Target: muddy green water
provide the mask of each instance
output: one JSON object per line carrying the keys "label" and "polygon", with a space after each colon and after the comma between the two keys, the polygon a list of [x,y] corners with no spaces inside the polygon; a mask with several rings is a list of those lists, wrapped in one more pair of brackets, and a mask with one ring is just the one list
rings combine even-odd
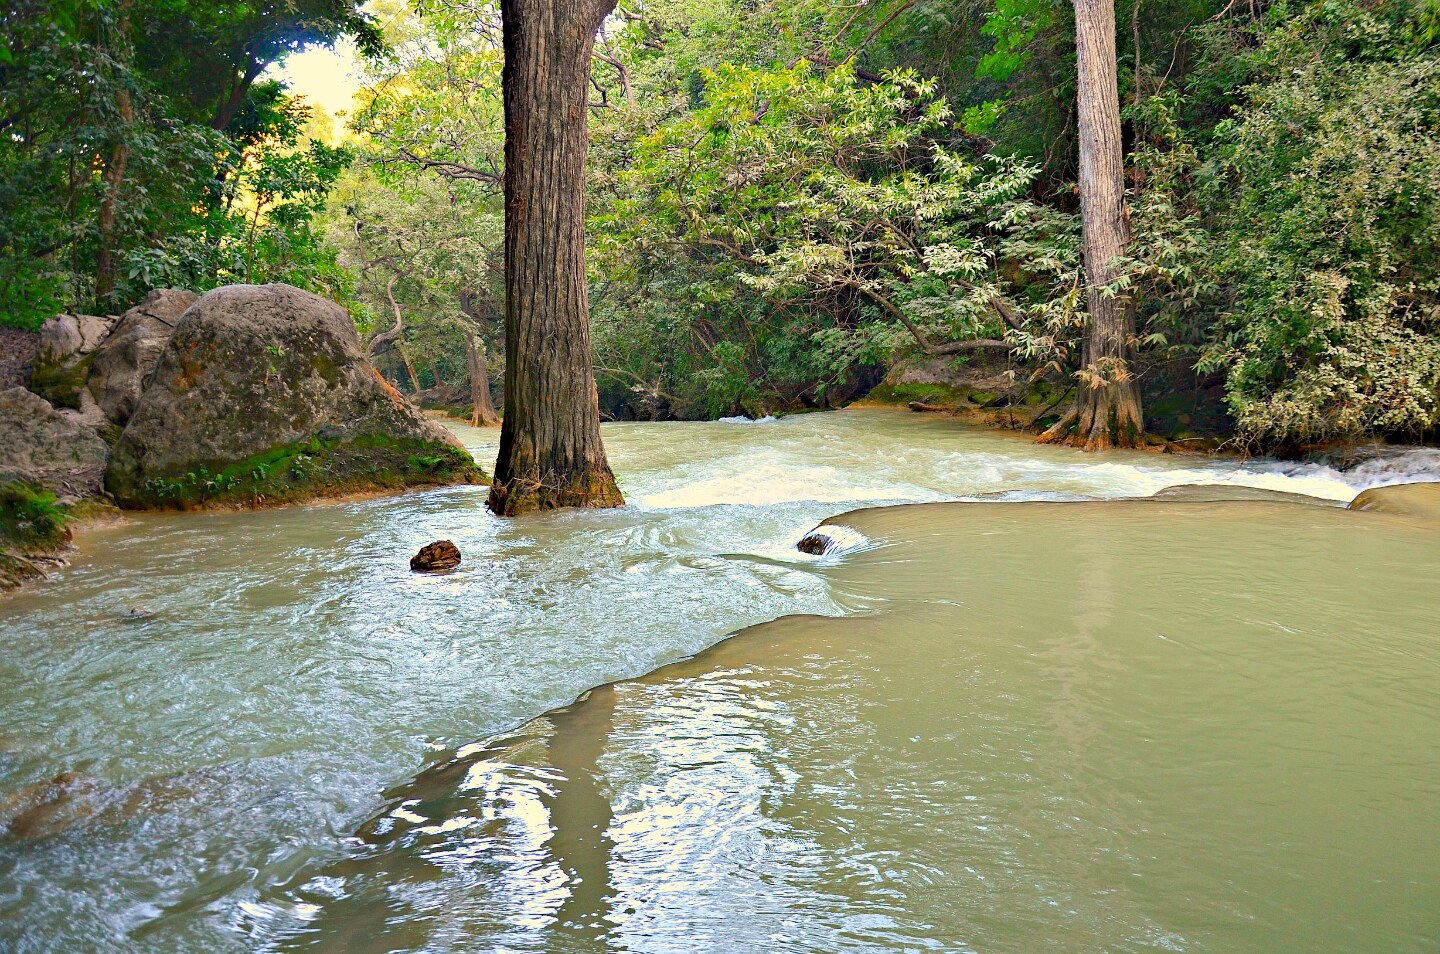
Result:
{"label": "muddy green water", "polygon": [[[959,950],[1424,951],[1440,946],[1440,530],[1432,519],[1273,500],[1224,500],[1260,487],[1344,502],[1364,486],[1435,474],[1435,455],[1416,454],[1342,474],[1320,467],[1120,455],[1092,458],[913,415],[855,411],[754,424],[614,425],[605,434],[632,508],[503,522],[485,513],[481,487],[260,513],[132,518],[82,538],[83,554],[52,583],[0,602],[0,800],[11,799],[12,830],[0,840],[0,947],[9,950]],[[449,577],[410,576],[408,554],[440,535],[459,543],[467,562]],[[77,773],[46,812],[15,816],[13,801],[64,770]],[[816,559],[792,550],[801,533],[832,516],[840,550]],[[1213,488],[1163,501],[1055,502],[1145,495],[1196,482]],[[960,499],[979,502],[839,513],[867,504]],[[493,434],[459,429],[479,454],[493,453]]]}

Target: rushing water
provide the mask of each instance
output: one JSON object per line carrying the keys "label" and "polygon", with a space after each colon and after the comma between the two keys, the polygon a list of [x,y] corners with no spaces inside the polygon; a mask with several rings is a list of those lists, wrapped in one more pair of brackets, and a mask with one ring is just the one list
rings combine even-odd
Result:
{"label": "rushing water", "polygon": [[[1180,950],[1432,950],[1440,928],[1440,715],[1436,591],[1440,537],[1430,525],[1401,517],[1277,503],[980,504],[873,511],[842,519],[871,544],[820,560],[795,553],[794,542],[818,521],[863,504],[993,497],[1038,501],[1143,496],[1180,483],[1257,487],[1345,502],[1363,487],[1440,470],[1432,453],[1364,465],[1347,475],[1321,467],[1117,454],[1096,458],[915,415],[848,411],[762,423],[607,425],[606,440],[631,508],[500,521],[485,512],[483,487],[264,512],[133,517],[83,535],[81,556],[53,582],[0,601],[0,798],[11,815],[59,772],[64,793],[0,841],[0,948],[19,950],[198,950],[311,947],[327,950],[1175,949]],[[467,557],[460,571],[436,578],[408,573],[408,555],[435,537],[453,538]],[[815,613],[748,632],[704,654],[527,723],[593,685],[647,674],[751,623]],[[481,458],[493,454],[494,433],[458,428]]]}

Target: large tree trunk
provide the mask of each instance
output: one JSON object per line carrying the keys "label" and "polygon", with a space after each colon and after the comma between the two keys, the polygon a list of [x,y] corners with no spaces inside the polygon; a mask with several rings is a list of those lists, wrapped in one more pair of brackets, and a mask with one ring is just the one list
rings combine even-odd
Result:
{"label": "large tree trunk", "polygon": [[506,124],[505,155],[505,316],[506,338],[505,403],[500,448],[490,498],[491,509],[502,516],[563,507],[610,507],[624,504],[602,447],[588,318],[588,294],[584,264],[584,170],[587,148],[588,87],[595,33],[616,0],[502,0],[504,63],[502,78]]}
{"label": "large tree trunk", "polygon": [[492,426],[501,422],[493,403],[490,392],[487,363],[483,352],[473,333],[468,333],[466,339],[467,361],[469,372],[472,408],[471,426]]}
{"label": "large tree trunk", "polygon": [[1144,430],[1138,385],[1131,372],[1132,342],[1135,331],[1134,302],[1128,294],[1106,296],[1101,290],[1117,278],[1116,259],[1124,254],[1129,240],[1118,93],[1114,0],[1075,0],[1078,77],[1079,177],[1088,319],[1075,409],[1040,438],[1041,442],[1068,443],[1090,450],[1139,446]]}

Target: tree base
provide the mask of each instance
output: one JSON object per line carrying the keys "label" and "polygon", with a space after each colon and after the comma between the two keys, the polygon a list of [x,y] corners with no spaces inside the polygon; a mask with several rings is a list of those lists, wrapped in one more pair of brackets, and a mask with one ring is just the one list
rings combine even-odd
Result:
{"label": "tree base", "polygon": [[1036,439],[1036,444],[1054,444],[1076,447],[1088,452],[1104,451],[1115,448],[1136,449],[1145,446],[1138,401],[1122,401],[1117,404],[1102,399],[1082,397],[1079,403]]}
{"label": "tree base", "polygon": [[546,480],[516,478],[492,484],[488,505],[492,512],[499,516],[516,516],[535,512],[571,508],[598,509],[621,507],[625,503],[613,475],[607,470],[580,474],[552,475]]}

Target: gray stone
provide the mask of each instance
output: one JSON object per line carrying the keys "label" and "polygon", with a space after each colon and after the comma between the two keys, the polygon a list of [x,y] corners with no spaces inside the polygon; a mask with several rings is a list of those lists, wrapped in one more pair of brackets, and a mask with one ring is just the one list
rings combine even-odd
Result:
{"label": "gray stone", "polygon": [[183,314],[112,455],[105,484],[123,506],[190,506],[230,503],[264,504],[350,491],[481,480],[483,476],[456,437],[403,399],[366,361],[351,317],[335,303],[286,285],[233,285],[206,293]]}
{"label": "gray stone", "polygon": [[37,485],[64,500],[92,496],[99,494],[109,448],[93,429],[57,410],[42,398],[22,388],[16,387],[0,393],[0,482],[19,481]]}
{"label": "gray stone", "polygon": [[39,349],[39,332],[14,328],[0,328],[0,390],[16,386],[28,386]]}
{"label": "gray stone", "polygon": [[142,303],[125,312],[107,338],[95,348],[91,358],[87,388],[107,420],[123,427],[132,415],[179,318],[199,298],[194,293],[175,289],[157,289],[149,293]]}
{"label": "gray stone", "polygon": [[39,347],[29,387],[57,406],[82,409],[82,396],[89,376],[91,355],[119,319],[84,315],[59,315],[43,323],[40,332]]}
{"label": "gray stone", "polygon": [[49,319],[42,326],[40,332],[40,361],[45,362],[57,362],[84,356],[97,347],[115,325],[117,319],[113,316],[70,315],[66,314]]}

